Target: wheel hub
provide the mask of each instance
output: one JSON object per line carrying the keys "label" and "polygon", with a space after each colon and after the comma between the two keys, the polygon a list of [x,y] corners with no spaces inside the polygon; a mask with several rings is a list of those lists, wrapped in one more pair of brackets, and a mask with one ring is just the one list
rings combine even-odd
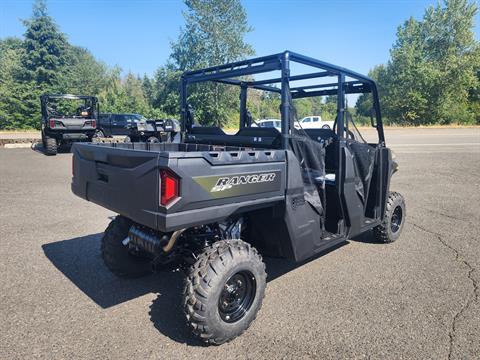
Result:
{"label": "wheel hub", "polygon": [[232,323],[237,321],[244,317],[251,306],[255,297],[256,289],[256,280],[252,273],[248,271],[240,271],[231,276],[225,283],[219,298],[218,307],[220,316],[225,322]]}
{"label": "wheel hub", "polygon": [[395,233],[400,229],[402,223],[403,213],[401,206],[397,206],[394,211],[392,215],[391,222],[391,230],[394,234]]}

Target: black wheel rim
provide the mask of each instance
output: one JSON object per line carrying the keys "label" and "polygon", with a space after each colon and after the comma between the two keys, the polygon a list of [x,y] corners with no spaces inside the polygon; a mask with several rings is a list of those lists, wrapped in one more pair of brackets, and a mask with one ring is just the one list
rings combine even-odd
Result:
{"label": "black wheel rim", "polygon": [[391,220],[391,230],[394,234],[395,233],[400,229],[402,223],[403,213],[401,206],[397,206],[394,210]]}
{"label": "black wheel rim", "polygon": [[240,271],[231,276],[225,283],[219,298],[218,307],[219,313],[222,320],[228,323],[236,322],[243,318],[250,308],[255,298],[256,290],[256,280],[252,273],[248,271]]}

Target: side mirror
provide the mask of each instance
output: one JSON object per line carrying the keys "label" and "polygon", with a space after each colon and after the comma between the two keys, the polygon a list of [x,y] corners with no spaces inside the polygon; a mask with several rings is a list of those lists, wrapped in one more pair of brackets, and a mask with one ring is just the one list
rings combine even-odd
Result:
{"label": "side mirror", "polygon": [[376,119],[376,113],[374,108],[372,108],[370,112],[370,117],[371,125],[372,127],[377,128]]}

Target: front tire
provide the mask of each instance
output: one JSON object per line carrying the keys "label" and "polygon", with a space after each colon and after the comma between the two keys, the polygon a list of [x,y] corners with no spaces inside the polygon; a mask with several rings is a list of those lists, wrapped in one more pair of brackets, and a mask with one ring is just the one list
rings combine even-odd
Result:
{"label": "front tire", "polygon": [[108,269],[117,276],[122,277],[134,278],[146,275],[152,272],[152,262],[148,257],[137,254],[133,254],[129,249],[128,245],[124,245],[122,241],[127,238],[130,227],[132,225],[131,221],[120,215],[111,221],[104,233],[101,243],[101,251],[104,262]]}
{"label": "front tire", "polygon": [[45,135],[43,138],[43,142],[45,150],[45,154],[49,156],[53,156],[57,154],[58,148],[58,144],[56,139]]}
{"label": "front tire", "polygon": [[401,233],[405,221],[406,211],[405,201],[402,195],[396,192],[390,192],[388,197],[384,219],[381,225],[374,228],[374,235],[376,240],[381,243],[391,243],[397,240]]}
{"label": "front tire", "polygon": [[241,240],[224,240],[214,243],[198,256],[197,260],[190,268],[186,281],[184,292],[184,308],[187,322],[194,335],[207,344],[219,345],[233,339],[243,333],[251,324],[261,307],[266,285],[266,277],[265,266],[257,250]]}

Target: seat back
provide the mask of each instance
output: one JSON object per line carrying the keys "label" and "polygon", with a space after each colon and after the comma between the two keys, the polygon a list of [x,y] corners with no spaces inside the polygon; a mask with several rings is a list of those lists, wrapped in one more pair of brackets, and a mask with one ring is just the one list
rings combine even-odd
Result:
{"label": "seat back", "polygon": [[327,143],[325,157],[325,166],[327,173],[333,173],[338,167],[338,136],[333,130],[329,129],[304,129],[305,133],[313,140]]}
{"label": "seat back", "polygon": [[198,135],[226,135],[223,130],[218,127],[214,126],[195,126],[190,129],[189,134]]}
{"label": "seat back", "polygon": [[243,146],[253,147],[272,148],[278,147],[280,143],[280,134],[278,130],[274,128],[251,127],[247,127],[241,129],[234,135],[235,141]]}
{"label": "seat back", "polygon": [[277,148],[280,143],[280,133],[274,128],[269,128],[249,127],[240,129],[235,135],[231,135],[225,134],[219,127],[193,127],[186,136],[185,142],[190,143],[231,146],[259,148]]}
{"label": "seat back", "polygon": [[321,129],[303,129],[304,132],[312,139],[316,141],[319,141],[323,140],[325,142],[329,141],[329,140],[333,142],[334,141],[338,139],[338,137],[333,130],[320,128]]}

